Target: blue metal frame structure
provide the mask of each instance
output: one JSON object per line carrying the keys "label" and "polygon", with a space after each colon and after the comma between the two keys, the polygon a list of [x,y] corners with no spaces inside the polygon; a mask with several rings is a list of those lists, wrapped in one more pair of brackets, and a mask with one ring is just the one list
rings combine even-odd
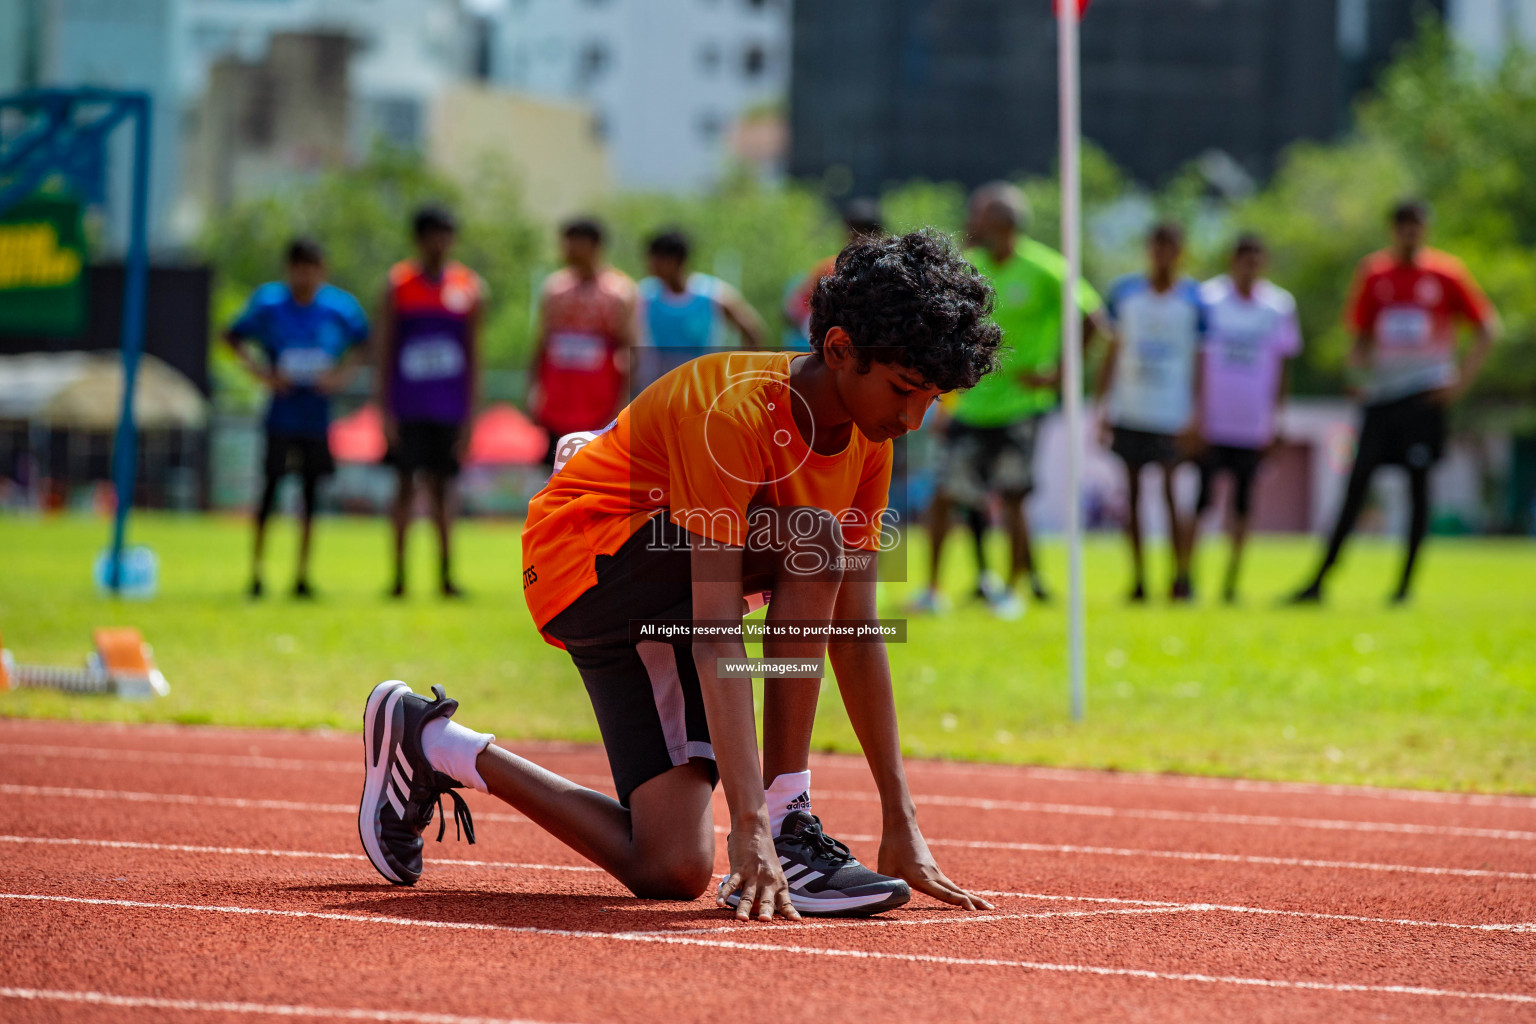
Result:
{"label": "blue metal frame structure", "polygon": [[[60,175],[92,202],[102,202],[106,191],[106,144],[111,133],[126,122],[132,122],[133,138],[130,227],[120,336],[125,389],[113,450],[113,474],[116,497],[108,584],[114,594],[121,589],[126,526],[132,503],[137,465],[137,432],[132,403],[138,367],[143,348],[148,268],[148,212],[152,100],[146,92],[92,88],[32,90],[0,97],[0,212],[31,195],[51,179]],[[23,126],[12,133],[9,123],[19,120]]]}

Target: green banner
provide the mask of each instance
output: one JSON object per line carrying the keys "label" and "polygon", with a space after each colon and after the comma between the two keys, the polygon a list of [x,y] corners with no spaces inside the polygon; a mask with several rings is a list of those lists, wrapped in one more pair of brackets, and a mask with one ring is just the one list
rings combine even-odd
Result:
{"label": "green banner", "polygon": [[86,320],[85,241],[81,204],[70,197],[38,194],[0,213],[0,334],[76,335],[84,331]]}

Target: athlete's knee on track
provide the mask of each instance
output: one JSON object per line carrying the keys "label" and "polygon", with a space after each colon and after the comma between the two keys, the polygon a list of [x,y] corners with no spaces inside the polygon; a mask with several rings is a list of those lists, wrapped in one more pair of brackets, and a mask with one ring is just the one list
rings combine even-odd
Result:
{"label": "athlete's knee on track", "polygon": [[663,861],[647,865],[626,880],[627,887],[639,898],[682,901],[693,901],[706,891],[713,877],[713,851],[680,851]]}

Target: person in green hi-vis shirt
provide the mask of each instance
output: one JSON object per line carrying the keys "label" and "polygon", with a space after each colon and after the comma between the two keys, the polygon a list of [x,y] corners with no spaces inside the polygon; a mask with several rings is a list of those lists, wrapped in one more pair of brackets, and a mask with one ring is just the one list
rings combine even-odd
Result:
{"label": "person in green hi-vis shirt", "polygon": [[[1025,502],[1033,487],[1034,448],[1041,419],[1060,401],[1061,297],[1067,266],[1064,256],[1027,236],[1028,208],[1023,192],[1008,182],[995,182],[976,189],[968,206],[969,260],[993,283],[996,293],[994,319],[1003,332],[1000,368],[957,398],[945,429],[936,493],[928,514],[931,543],[929,586],[914,602],[914,610],[938,612],[946,603],[936,587],[944,542],[955,507],[965,508],[975,540],[979,575],[978,592],[1001,619],[1017,618],[1025,609],[1015,586],[1024,574],[1036,599],[1048,599],[1033,559]],[[1011,559],[1006,575],[987,570],[983,544],[990,496],[1001,498],[1005,526],[1010,537]],[[1099,295],[1084,281],[1077,296],[1084,319],[1084,341],[1109,332]]]}

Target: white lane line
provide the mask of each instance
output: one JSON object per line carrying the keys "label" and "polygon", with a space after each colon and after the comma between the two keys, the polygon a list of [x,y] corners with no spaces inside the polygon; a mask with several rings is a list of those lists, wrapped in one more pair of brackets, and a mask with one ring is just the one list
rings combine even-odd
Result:
{"label": "white lane line", "polygon": [[[1021,777],[1070,783],[1130,785],[1205,790],[1355,797],[1420,803],[1513,808],[1536,812],[1536,797],[1380,787],[1104,770],[1058,768],[1032,765],[985,764],[912,759],[908,763],[908,775],[935,774]],[[256,743],[276,738],[329,744],[351,736],[327,730],[240,730],[222,726],[170,725],[147,723],[131,726],[92,726],[81,723],[73,728],[96,729],[115,736],[128,732],[140,735],[211,736],[228,743],[233,736]],[[596,745],[556,741],[520,741],[520,746],[543,755],[590,755],[602,749]],[[863,760],[851,755],[812,754],[812,764],[831,770],[865,771]],[[59,723],[45,720],[9,719],[0,724],[0,732],[24,733],[57,730]],[[60,747],[71,750],[95,749],[88,747]],[[606,777],[594,774],[587,778],[598,779]]]}
{"label": "white lane line", "polygon": [[[1200,862],[1211,862],[1322,869],[1424,874],[1438,876],[1500,879],[1522,881],[1536,881],[1536,873],[1493,870],[1299,858],[1152,849],[1099,847],[1068,844],[1050,844],[929,838],[928,845],[972,849],[1122,857],[1143,857]],[[865,835],[842,835],[843,841],[862,842],[878,842],[880,837]]]}
{"label": "white lane line", "polygon": [[[1070,919],[1109,916],[1136,916],[1178,914],[1200,909],[1192,905],[1168,905],[1164,906],[1070,911],[1030,911],[990,914],[974,914],[962,911],[952,915],[906,919],[854,918],[822,920],[803,918],[792,926],[798,931],[843,928],[898,928],[932,926],[971,925],[1009,921],[1044,919]],[[638,936],[699,935],[738,932],[749,925],[735,924],[699,928],[680,928],[632,932]]]}
{"label": "white lane line", "polygon": [[[31,744],[0,743],[0,756],[28,756],[133,763],[151,763],[185,766],[203,766],[357,774],[361,766],[357,761],[284,758],[251,755],[229,755],[186,752]],[[561,773],[564,778],[584,785],[613,787],[611,778],[602,774]]]}
{"label": "white lane line", "polygon": [[982,890],[974,890],[978,895],[1038,900],[1079,902],[1099,902],[1193,911],[1276,916],[1412,927],[1511,933],[1536,933],[1536,922],[1498,923],[1469,923],[1386,918],[1330,913],[1193,902],[1178,902],[1102,897],[1095,897]]}
{"label": "white lane line", "polygon": [[[1385,918],[1220,904],[985,890],[975,890],[980,895],[1047,901],[1109,903],[1149,908],[1160,911],[1224,912],[1417,927],[1517,933],[1536,932],[1536,922],[1473,924],[1469,923]],[[216,855],[352,861],[366,861],[365,855],[332,852],[215,846],[65,837],[37,837],[0,834],[0,844],[86,847]],[[976,923],[1006,919],[1092,916],[1098,913],[1128,913],[1132,911],[1010,913],[999,915],[956,914],[952,917],[805,922],[803,928],[854,927],[864,924],[913,926],[918,925]],[[431,867],[591,873],[604,874],[603,869],[589,865],[560,865],[525,862],[507,862],[446,858],[431,860]],[[663,934],[694,934],[729,930],[725,928],[671,929]]]}
{"label": "white lane line", "polygon": [[719,949],[960,966],[1000,967],[1034,971],[1138,978],[1152,980],[1330,992],[1394,994],[1536,1004],[1536,996],[1510,992],[1484,992],[1412,986],[1303,981],[1168,972],[1078,964],[1068,964],[815,947],[804,947],[641,932],[606,932],[407,919],[382,916],[230,906],[190,905],[141,901],[32,894],[0,893],[0,899],[46,903],[334,921],[424,928],[692,946]]}
{"label": "white lane line", "polygon": [[[0,794],[87,799],[120,800],[132,802],[163,803],[234,808],[357,814],[356,804],[326,804],[262,799],[206,796],[65,787],[0,784]],[[506,822],[528,822],[526,817],[514,814],[477,811],[474,815],[478,820]]]}
{"label": "white lane line", "polygon": [[[1499,807],[1536,811],[1536,797],[1498,794],[1468,793],[1354,785],[1259,780],[1103,770],[1056,768],[1039,766],[908,760],[907,775],[920,779],[925,772],[940,775],[976,775],[994,778],[1001,776],[1083,784],[1108,784],[1218,791],[1353,797],[1423,803],[1485,807]],[[863,761],[845,756],[812,754],[812,764],[831,770],[863,770]]]}
{"label": "white lane line", "polygon": [[[1536,831],[1531,831],[1417,824],[1184,811],[1090,805],[1079,805],[942,796],[914,795],[913,800],[920,805],[1003,811],[1214,824],[1424,835],[1522,841],[1536,841]],[[878,802],[878,796],[872,793],[816,791],[816,799]]]}
{"label": "white lane line", "polygon": [[205,1014],[250,1014],[289,1017],[391,1022],[403,1024],[538,1024],[529,1020],[423,1012],[224,1001],[210,1001],[121,995],[92,991],[64,990],[0,987],[0,998],[45,1002],[76,1003],[126,1009],[147,1009],[184,1011]]}
{"label": "white lane line", "polygon": [[[1099,847],[1069,844],[1042,844],[1018,842],[929,838],[928,845],[987,850],[1154,858],[1341,870],[1412,873],[1452,877],[1487,878],[1536,882],[1536,873],[1480,869],[1426,866],[1168,850]],[[0,784],[0,794],[102,799],[258,809],[292,810],[356,814],[355,805],[298,803],[184,795]],[[521,815],[475,811],[476,819],[515,823],[530,823]],[[842,834],[843,841],[878,843],[881,837],[870,835]],[[729,831],[716,825],[714,831],[721,835]]]}
{"label": "white lane line", "polygon": [[[222,855],[358,861],[367,861],[366,855],[328,852],[196,845],[97,839],[0,835],[0,843],[51,845]],[[429,863],[432,868],[445,867],[604,873],[601,868],[588,865],[558,865],[537,863],[505,862],[448,858],[433,858]]]}

